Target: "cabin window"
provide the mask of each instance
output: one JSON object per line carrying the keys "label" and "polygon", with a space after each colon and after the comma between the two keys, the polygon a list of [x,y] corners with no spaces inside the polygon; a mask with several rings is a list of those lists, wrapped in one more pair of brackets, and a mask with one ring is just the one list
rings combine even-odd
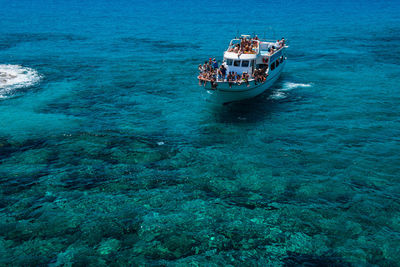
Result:
{"label": "cabin window", "polygon": [[234,62],[234,66],[238,66],[236,67],[240,66],[240,60],[235,60]]}
{"label": "cabin window", "polygon": [[242,63],[242,67],[248,67],[249,65],[249,61],[247,60],[243,60]]}
{"label": "cabin window", "polygon": [[270,67],[271,71],[275,69],[275,62],[273,62]]}
{"label": "cabin window", "polygon": [[276,60],[276,67],[280,66],[279,65],[279,60],[280,59]]}
{"label": "cabin window", "polygon": [[232,64],[232,59],[227,59],[226,62],[227,65],[231,66]]}

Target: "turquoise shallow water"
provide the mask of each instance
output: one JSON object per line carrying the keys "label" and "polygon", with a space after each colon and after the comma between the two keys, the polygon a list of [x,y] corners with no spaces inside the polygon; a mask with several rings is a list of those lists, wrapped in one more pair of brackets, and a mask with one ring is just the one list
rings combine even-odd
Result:
{"label": "turquoise shallow water", "polygon": [[[400,71],[400,3],[396,1],[331,1],[323,3],[312,1],[267,2],[191,1],[153,1],[149,3],[134,1],[0,1],[0,72],[17,73],[19,84],[0,87],[0,265],[61,266],[71,264],[79,266],[140,265],[221,266],[396,266],[400,261],[400,99],[399,95]],[[285,37],[289,43],[287,64],[281,77],[270,91],[252,100],[220,108],[211,106],[202,100],[202,91],[196,82],[197,64],[212,56],[221,60],[223,50],[237,31],[275,38]]]}

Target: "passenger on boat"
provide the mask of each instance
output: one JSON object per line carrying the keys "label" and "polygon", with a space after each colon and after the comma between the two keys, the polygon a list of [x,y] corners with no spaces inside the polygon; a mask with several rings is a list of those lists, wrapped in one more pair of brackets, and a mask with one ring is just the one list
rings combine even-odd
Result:
{"label": "passenger on boat", "polygon": [[267,78],[269,75],[268,71],[269,72],[268,66],[265,66],[262,70],[261,75],[262,73],[262,82],[265,82]]}
{"label": "passenger on boat", "polygon": [[221,69],[218,69],[217,72],[217,80],[223,80],[222,75]]}
{"label": "passenger on boat", "polygon": [[203,86],[204,85],[205,87],[206,81],[206,73],[204,72],[200,74],[199,77],[199,86]]}
{"label": "passenger on boat", "polygon": [[221,78],[223,82],[225,80],[226,70],[225,66],[222,64],[218,70],[218,74],[220,80]]}
{"label": "passenger on boat", "polygon": [[217,89],[218,84],[213,76],[210,81],[211,85],[212,90],[213,89]]}
{"label": "passenger on boat", "polygon": [[253,51],[255,54],[257,49],[259,45],[259,44],[257,40],[253,40],[252,43]]}
{"label": "passenger on boat", "polygon": [[245,82],[247,85],[248,88],[250,86],[248,81],[249,77],[250,76],[246,73],[244,72],[243,71],[242,75],[241,79],[242,77],[242,82]]}
{"label": "passenger on boat", "polygon": [[212,72],[213,71],[212,68],[212,64],[211,66],[210,62],[207,62],[207,72]]}
{"label": "passenger on boat", "polygon": [[241,85],[242,81],[243,83],[242,77],[244,76],[240,75],[237,74],[236,79],[236,83],[239,85]]}
{"label": "passenger on boat", "polygon": [[207,61],[205,61],[205,63],[203,65],[203,72],[207,71],[208,67],[207,69]]}
{"label": "passenger on boat", "polygon": [[268,73],[266,71],[266,67],[265,67],[261,69],[257,69],[255,70],[253,75],[254,75],[255,84],[259,83],[257,82],[261,83],[265,82],[268,75]]}
{"label": "passenger on boat", "polygon": [[236,71],[234,74],[235,80],[236,82],[240,82],[241,78],[242,77],[238,74],[237,73]]}
{"label": "passenger on boat", "polygon": [[240,50],[240,46],[241,45],[237,44],[234,50],[234,52],[238,53]]}
{"label": "passenger on boat", "polygon": [[240,48],[238,52],[238,57],[240,57],[244,52],[244,47],[242,46],[240,46]]}
{"label": "passenger on boat", "polygon": [[260,71],[259,69],[255,69],[253,74],[255,83],[256,86],[257,82],[261,82],[260,77]]}
{"label": "passenger on boat", "polygon": [[252,53],[253,51],[253,45],[252,44],[247,46],[248,50],[247,53]]}
{"label": "passenger on boat", "polygon": [[206,63],[207,71],[211,72],[212,70],[212,60],[210,57],[209,59]]}
{"label": "passenger on boat", "polygon": [[274,54],[274,53],[276,50],[275,46],[271,46],[268,51],[269,51],[270,56],[271,55]]}
{"label": "passenger on boat", "polygon": [[213,69],[217,70],[218,68],[218,64],[215,58],[213,58],[212,65]]}
{"label": "passenger on boat", "polygon": [[202,79],[199,79],[199,85],[202,85],[204,81],[205,84],[205,82],[204,78],[205,79],[207,75],[207,62],[205,62],[205,64],[203,65],[199,64],[198,68],[199,72],[199,77]]}
{"label": "passenger on boat", "polygon": [[[200,63],[198,67],[199,73],[199,77],[202,77],[203,73],[203,67]],[[199,80],[199,86],[203,85],[202,84],[202,80],[200,78]]]}
{"label": "passenger on boat", "polygon": [[233,77],[232,72],[229,72],[228,76],[227,74],[227,79],[230,89],[232,87],[233,81]]}

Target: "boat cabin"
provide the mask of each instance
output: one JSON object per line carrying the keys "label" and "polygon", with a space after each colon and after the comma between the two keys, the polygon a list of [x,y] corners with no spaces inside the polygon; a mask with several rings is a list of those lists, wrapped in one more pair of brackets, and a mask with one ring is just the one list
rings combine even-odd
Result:
{"label": "boat cabin", "polygon": [[240,75],[243,73],[247,73],[250,75],[254,72],[255,68],[256,61],[255,57],[253,58],[237,58],[239,57],[234,58],[227,56],[224,55],[224,64],[227,69],[227,72],[236,72]]}
{"label": "boat cabin", "polygon": [[[232,39],[227,49],[224,53],[223,63],[227,69],[227,73],[232,72],[237,72],[237,74],[247,73],[251,76],[255,69],[260,68],[269,68],[272,70],[284,60],[283,46],[273,41],[263,41],[254,39],[250,39],[250,35],[242,35],[240,39]],[[243,40],[246,40],[247,49],[243,52],[242,45]]]}

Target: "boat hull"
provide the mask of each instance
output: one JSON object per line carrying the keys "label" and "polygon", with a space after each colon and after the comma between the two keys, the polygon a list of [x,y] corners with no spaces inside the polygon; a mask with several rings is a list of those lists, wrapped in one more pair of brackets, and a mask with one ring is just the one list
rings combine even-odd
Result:
{"label": "boat hull", "polygon": [[216,104],[224,105],[229,103],[243,100],[252,98],[261,94],[271,87],[274,83],[279,77],[283,69],[286,62],[284,62],[273,71],[270,74],[267,79],[264,83],[256,83],[253,81],[249,81],[249,86],[244,83],[240,84],[242,85],[234,84],[230,87],[227,82],[219,82],[216,89],[212,89],[210,83],[206,83],[205,89],[204,98],[209,102]]}

